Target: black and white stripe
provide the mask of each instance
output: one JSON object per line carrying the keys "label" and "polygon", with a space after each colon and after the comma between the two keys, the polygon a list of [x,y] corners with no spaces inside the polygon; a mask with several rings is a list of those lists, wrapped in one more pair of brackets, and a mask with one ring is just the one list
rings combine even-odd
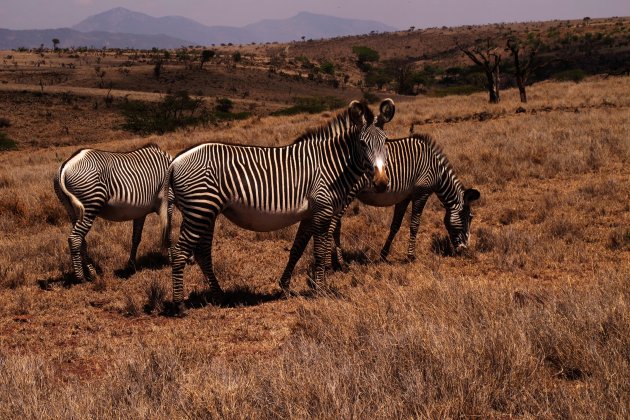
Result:
{"label": "black and white stripe", "polygon": [[54,187],[58,197],[66,209],[73,226],[69,239],[70,249],[74,273],[78,281],[82,282],[87,278],[92,279],[95,275],[95,270],[89,260],[85,238],[97,216],[112,221],[122,221],[133,220],[132,246],[127,269],[135,270],[136,252],[139,245],[146,216],[153,211],[159,214],[163,228],[167,227],[172,207],[167,204],[162,206],[163,197],[162,184],[172,157],[155,145],[151,144],[125,154],[91,149],[80,149],[61,165],[55,176]]}
{"label": "black and white stripe", "polygon": [[201,144],[179,154],[170,166],[165,185],[169,185],[183,218],[179,240],[172,253],[173,303],[180,305],[184,297],[183,270],[186,261],[193,253],[206,278],[215,297],[220,297],[221,291],[212,267],[211,248],[216,217],[221,213],[234,223],[246,229],[258,231],[275,230],[300,222],[287,267],[280,281],[282,288],[288,289],[292,271],[311,237],[314,236],[315,272],[315,284],[320,283],[324,274],[324,259],[329,250],[327,233],[332,217],[344,207],[348,193],[366,172],[377,188],[384,189],[387,184],[384,162],[386,162],[385,135],[382,129],[383,124],[391,119],[395,111],[393,101],[385,100],[381,105],[381,112],[377,119],[365,104],[353,100],[348,110],[335,118],[327,125],[303,135],[292,144],[284,147],[259,147],[214,143]]}
{"label": "black and white stripe", "polygon": [[[349,196],[348,205],[353,196],[358,194],[358,199],[368,205],[380,207],[395,206],[389,234],[381,252],[381,259],[387,259],[393,239],[399,230],[407,207],[412,204],[410,224],[410,235],[407,252],[407,258],[415,259],[415,247],[422,211],[431,194],[435,193],[446,210],[444,221],[452,244],[457,251],[467,247],[470,234],[470,224],[472,219],[471,202],[480,198],[480,193],[474,189],[464,189],[445,156],[430,136],[417,134],[404,138],[388,140],[386,144],[388,155],[387,165],[390,184],[385,192],[375,192],[364,179],[359,181]],[[331,228],[335,243],[335,257],[340,258],[340,236],[342,211],[333,220]]]}

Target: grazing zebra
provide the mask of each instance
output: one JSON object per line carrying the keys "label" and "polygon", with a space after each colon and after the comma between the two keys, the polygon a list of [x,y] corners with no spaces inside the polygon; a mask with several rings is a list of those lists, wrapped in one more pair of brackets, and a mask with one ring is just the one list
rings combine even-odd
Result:
{"label": "grazing zebra", "polygon": [[[80,149],[61,165],[54,178],[54,189],[59,199],[66,209],[73,226],[72,231],[68,239],[74,273],[78,281],[92,280],[96,274],[88,256],[86,237],[96,217],[114,221],[122,221],[133,220],[132,248],[126,270],[135,272],[136,253],[139,245],[146,216],[154,211],[159,214],[163,229],[167,227],[172,208],[162,194],[162,184],[172,157],[153,143],[130,152],[119,153],[88,149]],[[168,242],[163,245],[169,247]]]}
{"label": "grazing zebra", "polygon": [[387,187],[385,136],[382,126],[393,118],[395,108],[392,100],[388,99],[381,103],[378,117],[363,103],[353,100],[347,110],[322,127],[304,134],[287,147],[260,147],[214,143],[202,144],[180,153],[172,162],[165,183],[165,189],[170,189],[183,216],[179,240],[172,253],[173,302],[175,311],[183,310],[183,269],[186,261],[193,253],[209,284],[214,299],[220,299],[222,292],[212,268],[211,249],[216,217],[222,213],[235,224],[246,229],[257,231],[275,230],[300,222],[299,228],[290,253],[289,263],[279,282],[284,291],[288,289],[293,269],[310,239],[314,235],[315,285],[323,280],[325,255],[329,252],[327,233],[332,216],[343,208],[347,195],[357,181],[366,173],[379,191]]}
{"label": "grazing zebra", "polygon": [[[472,215],[470,203],[480,198],[480,193],[474,189],[465,189],[455,175],[445,156],[430,136],[415,134],[410,137],[388,140],[386,144],[388,155],[387,165],[390,184],[385,192],[378,192],[371,189],[365,179],[361,179],[355,186],[348,199],[348,204],[356,193],[360,201],[368,205],[380,207],[395,206],[389,234],[380,254],[383,261],[388,257],[392,242],[400,228],[402,220],[409,203],[412,203],[410,226],[410,234],[407,252],[407,258],[412,261],[415,257],[416,238],[423,209],[430,195],[435,192],[446,210],[444,221],[452,244],[456,251],[460,251],[468,245]],[[341,263],[340,240],[342,210],[333,219],[330,230],[334,239],[333,257]]]}

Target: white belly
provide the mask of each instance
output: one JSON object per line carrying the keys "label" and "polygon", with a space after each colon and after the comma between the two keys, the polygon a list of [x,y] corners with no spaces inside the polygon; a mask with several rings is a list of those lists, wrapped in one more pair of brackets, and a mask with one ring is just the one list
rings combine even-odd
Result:
{"label": "white belly", "polygon": [[223,213],[228,219],[240,227],[253,231],[266,232],[281,229],[294,224],[309,217],[311,213],[311,209],[307,200],[298,208],[284,212],[269,212],[246,206],[241,203],[234,203],[224,210]]}
{"label": "white belly", "polygon": [[382,207],[386,207],[394,205],[402,201],[408,197],[410,193],[409,191],[395,192],[389,192],[387,191],[382,193],[368,192],[363,192],[358,196],[359,200],[365,204],[372,206]]}
{"label": "white belly", "polygon": [[99,216],[107,220],[114,221],[126,221],[140,218],[154,211],[154,207],[152,203],[148,203],[143,206],[131,206],[126,203],[110,200],[104,207],[99,214]]}

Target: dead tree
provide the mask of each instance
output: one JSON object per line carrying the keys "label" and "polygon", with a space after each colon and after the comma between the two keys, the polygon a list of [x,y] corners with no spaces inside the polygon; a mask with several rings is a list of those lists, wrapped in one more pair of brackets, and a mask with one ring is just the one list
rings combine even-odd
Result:
{"label": "dead tree", "polygon": [[536,39],[530,41],[524,44],[516,38],[510,38],[507,42],[507,48],[511,53],[514,61],[516,82],[519,90],[520,98],[520,102],[527,103],[527,97],[525,87],[531,73],[536,67],[534,64],[534,59],[536,56],[541,45],[540,40]]}
{"label": "dead tree", "polygon": [[500,68],[501,56],[496,46],[494,46],[490,38],[479,40],[478,39],[473,47],[464,47],[458,43],[457,47],[476,64],[482,68],[487,78],[487,87],[489,94],[489,103],[498,103],[500,100]]}

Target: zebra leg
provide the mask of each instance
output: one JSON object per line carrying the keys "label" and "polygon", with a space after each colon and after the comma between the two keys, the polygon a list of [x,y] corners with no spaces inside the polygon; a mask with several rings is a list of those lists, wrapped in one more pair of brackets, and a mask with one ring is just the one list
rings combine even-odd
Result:
{"label": "zebra leg", "polygon": [[328,233],[330,222],[330,220],[317,223],[315,225],[313,239],[314,237],[314,254],[313,277],[309,283],[310,287],[316,289],[325,285],[325,272],[327,256],[331,254],[330,243],[330,236]]}
{"label": "zebra leg", "polygon": [[310,220],[303,220],[300,224],[290,252],[289,259],[279,283],[281,288],[286,292],[289,290],[291,277],[294,270],[295,266],[301,257],[312,235],[312,224]]}
{"label": "zebra leg", "polygon": [[331,223],[331,230],[333,230],[332,238],[333,240],[330,254],[332,259],[332,263],[326,263],[327,266],[331,266],[335,269],[344,270],[344,266],[345,266],[342,253],[340,241],[341,229],[341,218],[335,218]]}
{"label": "zebra leg", "polygon": [[97,275],[96,269],[95,269],[92,258],[89,255],[87,247],[87,238],[84,238],[82,244],[81,249],[81,253],[83,265],[83,271],[87,280],[91,281],[95,279]]}
{"label": "zebra leg", "polygon": [[175,316],[180,316],[185,315],[184,294],[183,274],[187,259],[191,256],[196,245],[196,242],[189,240],[187,236],[184,235],[186,227],[183,223],[180,239],[173,249],[172,255],[173,259],[171,267],[172,269],[172,279],[173,295],[172,306],[170,309],[167,304],[165,312]]}
{"label": "zebra leg", "polygon": [[130,255],[129,260],[127,264],[127,271],[131,274],[136,273],[136,260],[137,250],[141,240],[143,229],[144,224],[146,219],[146,216],[133,220],[133,224],[132,243]]}
{"label": "zebra leg", "polygon": [[87,277],[84,273],[84,264],[87,257],[87,248],[85,238],[91,228],[94,219],[85,215],[82,220],[76,222],[68,239],[74,273],[77,281],[81,283],[85,282],[86,279],[91,280],[95,277],[96,273],[91,264],[86,265],[87,269]]}
{"label": "zebra leg", "polygon": [[407,255],[407,259],[411,261],[415,260],[415,255],[416,237],[419,229],[420,221],[421,216],[425,205],[430,195],[421,195],[413,201],[412,205],[412,209],[410,223],[410,234]]}
{"label": "zebra leg", "polygon": [[392,243],[401,226],[401,225],[405,212],[410,201],[409,199],[405,199],[405,200],[398,203],[395,207],[393,216],[388,237],[380,252],[380,256],[382,260],[386,261],[390,251]]}
{"label": "zebra leg", "polygon": [[223,293],[214,273],[212,265],[212,244],[215,220],[212,220],[209,230],[200,240],[194,252],[195,257],[209,285],[212,302],[219,305],[223,298]]}

